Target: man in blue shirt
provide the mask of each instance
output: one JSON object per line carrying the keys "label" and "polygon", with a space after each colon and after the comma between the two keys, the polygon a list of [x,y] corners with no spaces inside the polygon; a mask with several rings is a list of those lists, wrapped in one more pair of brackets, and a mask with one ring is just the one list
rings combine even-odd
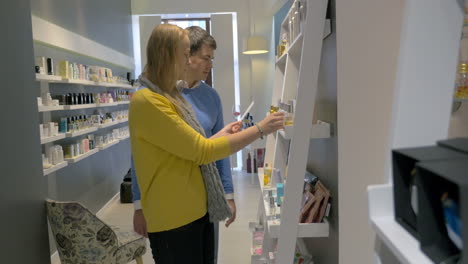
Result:
{"label": "man in blue shirt", "polygon": [[[203,82],[207,77],[213,65],[214,51],[216,48],[216,42],[213,37],[200,27],[193,26],[188,28],[190,43],[190,53],[189,64],[187,68],[186,82],[189,88],[185,88],[181,91],[183,96],[192,106],[198,120],[205,131],[207,139],[219,131],[224,127],[222,106],[220,98],[217,92],[211,87]],[[226,221],[226,228],[236,219],[236,208],[234,198],[234,192],[229,158],[227,158],[216,162],[216,166],[219,172],[227,199],[232,211],[232,217]],[[132,187],[134,207],[134,228],[136,232],[147,237],[146,222],[141,208],[140,197],[140,193],[132,159]],[[219,225],[215,222],[215,262],[217,257]]]}

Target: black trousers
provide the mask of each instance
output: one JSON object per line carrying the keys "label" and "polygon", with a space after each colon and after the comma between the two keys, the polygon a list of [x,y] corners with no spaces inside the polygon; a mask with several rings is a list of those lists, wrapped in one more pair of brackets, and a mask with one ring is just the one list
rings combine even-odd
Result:
{"label": "black trousers", "polygon": [[205,216],[193,222],[178,228],[161,232],[148,233],[153,256],[156,264],[215,264],[214,243],[214,225],[209,220],[208,213]]}

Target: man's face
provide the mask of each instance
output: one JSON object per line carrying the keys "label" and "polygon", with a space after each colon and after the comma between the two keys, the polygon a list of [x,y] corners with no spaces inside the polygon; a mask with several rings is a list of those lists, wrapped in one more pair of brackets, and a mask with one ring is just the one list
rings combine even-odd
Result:
{"label": "man's face", "polygon": [[190,61],[188,65],[188,72],[198,80],[206,80],[211,69],[213,67],[214,51],[212,48],[205,44],[203,44],[200,50],[194,54],[190,56]]}

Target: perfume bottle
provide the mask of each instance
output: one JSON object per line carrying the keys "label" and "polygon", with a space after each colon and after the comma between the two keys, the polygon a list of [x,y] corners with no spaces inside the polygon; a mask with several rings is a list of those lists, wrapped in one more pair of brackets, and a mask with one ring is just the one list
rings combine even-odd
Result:
{"label": "perfume bottle", "polygon": [[468,98],[468,64],[464,63],[460,63],[459,68],[459,72],[457,84],[457,90],[455,94],[456,99],[457,98],[466,99]]}

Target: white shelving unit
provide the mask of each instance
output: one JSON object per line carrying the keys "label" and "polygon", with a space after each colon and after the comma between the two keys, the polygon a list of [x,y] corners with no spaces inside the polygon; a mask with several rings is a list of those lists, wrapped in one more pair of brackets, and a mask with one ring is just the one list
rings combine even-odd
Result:
{"label": "white shelving unit", "polygon": [[73,132],[67,132],[66,135],[67,138],[75,137],[87,134],[94,132],[98,130],[98,128],[94,127],[86,129],[84,129],[79,131]]}
{"label": "white shelving unit", "polygon": [[[321,238],[329,236],[329,223],[326,218],[320,223],[311,223],[305,224],[299,223],[299,214],[303,190],[304,178],[307,162],[309,144],[303,143],[315,139],[331,138],[331,124],[324,122],[312,124],[318,81],[323,39],[330,34],[330,21],[325,21],[328,0],[301,0],[303,8],[298,12],[293,11],[295,3],[282,23],[280,37],[284,33],[288,34],[290,43],[285,53],[276,60],[275,81],[272,99],[272,105],[276,105],[279,101],[286,102],[290,100],[296,100],[293,126],[289,126],[275,134],[267,136],[265,162],[277,168],[283,177],[287,174],[286,182],[284,186],[284,200],[280,209],[280,218],[271,216],[269,204],[266,200],[268,191],[277,186],[269,187],[263,186],[263,169],[259,167],[258,174],[260,184],[259,223],[264,226],[263,254],[258,262],[252,261],[256,263],[270,263],[271,259],[269,253],[277,249],[275,262],[284,264],[293,262],[297,242],[303,238]],[[294,15],[296,20],[301,16],[302,20],[300,28],[288,22]]]}
{"label": "white shelving unit", "polygon": [[51,137],[41,138],[41,144],[45,144],[50,143],[55,141],[60,140],[66,137],[66,134],[64,133],[60,133],[59,135]]}
{"label": "white shelving unit", "polygon": [[43,169],[43,175],[45,176],[57,171],[68,166],[68,162],[67,161],[63,161],[65,162],[62,162],[51,167],[47,169]]}
{"label": "white shelving unit", "polygon": [[95,153],[99,152],[99,149],[96,148],[96,149],[91,150],[84,154],[77,156],[73,158],[66,158],[65,160],[69,162],[70,163],[76,163],[91,156],[92,155],[97,154]]}
{"label": "white shelving unit", "polygon": [[97,148],[101,151],[111,147],[118,144],[121,141],[119,140],[115,140],[115,141],[102,146],[100,146]]}

